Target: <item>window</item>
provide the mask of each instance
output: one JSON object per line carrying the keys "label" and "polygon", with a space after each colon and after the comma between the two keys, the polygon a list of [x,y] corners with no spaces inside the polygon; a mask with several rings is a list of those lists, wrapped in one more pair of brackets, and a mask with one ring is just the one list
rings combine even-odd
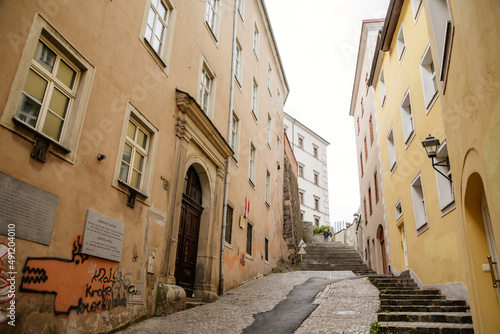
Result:
{"label": "window", "polygon": [[391,171],[395,170],[396,164],[396,154],[394,136],[392,126],[387,137],[387,142],[389,158],[389,166]]}
{"label": "window", "polygon": [[122,135],[117,160],[118,162],[115,171],[115,182],[112,184],[119,189],[133,189],[143,196],[148,196],[151,191],[159,131],[129,102],[126,109],[125,120],[122,130]]}
{"label": "window", "polygon": [[439,171],[435,171],[436,183],[437,187],[440,206],[441,212],[451,206],[450,205],[454,203],[454,195],[452,183],[446,177],[451,178],[451,170],[449,166],[448,154],[446,141],[444,141],[439,148],[437,152],[437,157],[432,159],[434,163],[442,162],[447,162],[448,166],[445,166],[445,163],[440,164],[434,167]]}
{"label": "window", "polygon": [[319,184],[319,174],[318,172],[314,172],[314,184],[318,186]]}
{"label": "window", "polygon": [[32,156],[44,162],[49,151],[67,161],[74,163],[84,118],[95,72],[94,66],[82,55],[57,31],[41,17],[37,14],[34,19],[21,55],[19,62],[16,66],[14,79],[10,87],[4,109],[1,113],[1,124],[15,133],[35,143],[33,147]]}
{"label": "window", "polygon": [[374,187],[376,203],[378,202],[379,198],[378,180],[378,178],[377,169],[376,171],[375,169],[374,176]]}
{"label": "window", "polygon": [[367,141],[366,135],[364,138],[364,142],[365,156],[365,161],[367,161],[368,157]]}
{"label": "window", "polygon": [[315,197],[314,198],[314,207],[316,211],[319,211],[319,198]]}
{"label": "window", "polygon": [[318,158],[318,148],[317,146],[313,144],[313,154],[314,158]]}
{"label": "window", "polygon": [[276,162],[279,163],[280,163],[280,155],[281,145],[281,141],[279,136],[277,136],[276,139]]}
{"label": "window", "polygon": [[240,158],[239,157],[239,142],[240,124],[240,120],[238,116],[234,110],[233,109],[232,118],[231,137],[231,141],[230,145],[234,153],[233,156],[236,159]]}
{"label": "window", "polygon": [[362,96],[361,98],[360,104],[361,108],[361,117],[365,116],[364,115],[364,101]]}
{"label": "window", "polygon": [[365,223],[367,223],[367,216],[368,218],[367,214],[366,199],[366,197],[364,197],[363,201],[364,215],[365,219]]}
{"label": "window", "polygon": [[415,21],[416,20],[419,14],[422,7],[422,0],[411,0],[412,8]]}
{"label": "window", "polygon": [[242,68],[242,48],[238,40],[236,40],[236,54],[235,73],[235,77],[238,83],[241,85],[242,80],[241,82]]}
{"label": "window", "polygon": [[42,133],[57,143],[60,142],[66,130],[68,122],[69,111],[76,97],[76,93],[80,75],[80,71],[53,46],[46,39],[39,39],[24,86],[19,106],[15,118],[37,131]]}
{"label": "window", "polygon": [[360,154],[360,160],[361,176],[365,175],[364,174],[363,162],[362,155],[362,151]]}
{"label": "window", "polygon": [[304,220],[304,216],[305,212],[303,211],[301,211],[300,214],[300,220],[303,221]]}
{"label": "window", "polygon": [[233,219],[233,215],[234,209],[229,205],[227,205],[226,223],[225,238],[225,242],[229,244],[233,243],[232,242],[232,233]]}
{"label": "window", "polygon": [[251,109],[253,114],[256,119],[258,118],[258,85],[255,78],[253,78],[252,87],[252,94]]}
{"label": "window", "polygon": [[419,174],[414,180],[411,184],[411,191],[414,211],[416,228],[418,230],[425,226],[428,222],[427,217],[426,207],[424,193],[422,183],[421,175]]}
{"label": "window", "polygon": [[402,24],[398,32],[397,39],[398,57],[400,61],[401,61],[406,49],[404,33],[403,26]]}
{"label": "window", "polygon": [[314,217],[314,222],[315,226],[319,227],[320,225],[320,218],[315,216]]}
{"label": "window", "polygon": [[216,35],[217,28],[219,17],[219,10],[220,0],[206,0],[206,4],[205,21],[210,30],[215,37]]}
{"label": "window", "polygon": [[303,165],[298,165],[298,171],[299,177],[303,177],[302,178],[304,177],[304,169]]}
{"label": "window", "polygon": [[430,21],[434,38],[436,57],[440,75],[439,79],[443,84],[443,90],[444,92],[445,81],[451,50],[451,43],[453,35],[453,27],[448,2],[447,0],[428,0]]}
{"label": "window", "polygon": [[249,179],[254,187],[255,185],[256,163],[256,148],[253,143],[252,141],[250,144],[249,167]]}
{"label": "window", "polygon": [[272,95],[272,89],[271,91],[272,85],[272,70],[271,65],[272,64],[268,63],[267,81],[268,89],[269,93]]}
{"label": "window", "polygon": [[270,193],[271,179],[271,175],[269,171],[269,170],[266,171],[265,190],[265,202],[268,206],[270,203]]}
{"label": "window", "polygon": [[423,92],[425,104],[427,111],[429,111],[430,106],[438,92],[436,74],[431,52],[430,45],[428,45],[420,63],[420,70]]}
{"label": "window", "polygon": [[372,115],[370,115],[369,122],[370,139],[370,143],[372,146],[374,138],[373,125]]}
{"label": "window", "polygon": [[253,50],[258,60],[259,57],[259,53],[260,35],[259,30],[256,22],[254,23],[253,40]]}
{"label": "window", "polygon": [[409,89],[405,95],[401,103],[401,114],[403,129],[404,138],[405,144],[409,144],[410,139],[412,139],[412,135],[414,135],[414,127],[412,109]]}
{"label": "window", "polygon": [[201,106],[203,111],[208,115],[210,114],[212,98],[211,94],[213,90],[214,80],[215,76],[206,63],[204,62],[202,66],[200,83],[199,94],[199,102]]}
{"label": "window", "polygon": [[380,92],[381,102],[381,107],[383,107],[385,103],[386,97],[386,91],[385,82],[384,71],[382,68],[379,81]]}
{"label": "window", "polygon": [[368,190],[368,196],[369,208],[369,212],[371,216],[372,213],[372,200],[371,187],[369,187]]}
{"label": "window", "polygon": [[395,213],[396,219],[398,219],[402,216],[403,212],[402,209],[401,200],[400,200],[396,203],[395,208]]}
{"label": "window", "polygon": [[269,261],[269,240],[266,236],[265,239],[265,256],[264,258],[266,262]]}
{"label": "window", "polygon": [[253,226],[249,221],[247,224],[247,233],[246,252],[247,256],[253,257],[253,244],[252,246],[253,240]]}
{"label": "window", "polygon": [[303,137],[300,137],[299,135],[298,140],[298,147],[301,149],[303,149]]}
{"label": "window", "polygon": [[238,13],[239,11],[240,16],[242,19],[242,21],[244,17],[245,1],[246,0],[238,0],[237,3]]}
{"label": "window", "polygon": [[357,122],[357,133],[359,136],[360,130],[360,120],[358,115]]}
{"label": "window", "polygon": [[170,1],[158,0],[151,0],[149,5],[146,24],[144,34],[144,38],[159,57],[165,64],[168,57],[169,59],[169,52],[171,48],[167,45],[171,43],[173,28],[169,26],[173,20],[172,18],[175,12],[172,4]]}
{"label": "window", "polygon": [[271,142],[272,128],[272,123],[271,116],[272,115],[268,114],[267,122],[266,137],[266,141],[269,148],[270,150],[271,146]]}
{"label": "window", "polygon": [[299,200],[301,205],[304,205],[304,193],[303,191],[299,191]]}
{"label": "window", "polygon": [[279,117],[281,117],[281,97],[280,92],[278,89],[277,91],[276,108],[278,116]]}

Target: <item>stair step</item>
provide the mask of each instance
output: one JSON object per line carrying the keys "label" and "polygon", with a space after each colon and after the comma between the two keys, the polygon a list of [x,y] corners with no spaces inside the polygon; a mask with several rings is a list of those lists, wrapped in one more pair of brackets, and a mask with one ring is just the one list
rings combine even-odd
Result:
{"label": "stair step", "polygon": [[393,303],[386,305],[380,305],[381,309],[391,312],[467,312],[469,309],[469,307],[465,305],[455,306],[456,305],[449,306],[451,305],[417,305],[413,304],[407,305],[395,305]]}
{"label": "stair step", "polygon": [[466,302],[463,300],[447,300],[442,298],[440,299],[385,299],[380,301],[381,308],[385,309],[386,307],[391,305],[400,306],[412,306],[410,305],[419,306],[466,306]]}
{"label": "stair step", "polygon": [[380,290],[381,294],[388,295],[388,294],[393,295],[439,295],[441,294],[440,290],[426,290],[412,289],[408,290],[404,289],[382,289]]}
{"label": "stair step", "polygon": [[440,323],[436,322],[432,323],[410,322],[379,322],[380,330],[381,333],[386,333],[384,332],[407,334],[408,333],[440,333],[473,334],[474,332],[472,324],[458,324]]}
{"label": "stair step", "polygon": [[445,299],[445,297],[441,295],[431,294],[412,294],[414,295],[406,294],[380,294],[380,300],[391,300],[398,299],[419,300],[441,300]]}
{"label": "stair step", "polygon": [[470,312],[390,312],[388,313],[378,313],[377,317],[379,321],[389,321],[396,322],[400,321],[409,322],[427,322],[450,323],[472,323],[472,318]]}

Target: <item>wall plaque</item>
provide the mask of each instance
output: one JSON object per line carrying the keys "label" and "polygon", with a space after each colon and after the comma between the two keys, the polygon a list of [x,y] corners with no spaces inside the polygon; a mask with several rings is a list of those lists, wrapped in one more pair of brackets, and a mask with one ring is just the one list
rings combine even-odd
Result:
{"label": "wall plaque", "polygon": [[113,261],[120,262],[122,253],[125,225],[124,223],[98,213],[89,209],[87,213],[86,221],[82,245],[82,253],[97,257],[108,259]]}
{"label": "wall plaque", "polygon": [[8,224],[15,224],[15,237],[47,245],[49,245],[52,231],[57,209],[59,197],[0,172],[0,234],[8,235]]}

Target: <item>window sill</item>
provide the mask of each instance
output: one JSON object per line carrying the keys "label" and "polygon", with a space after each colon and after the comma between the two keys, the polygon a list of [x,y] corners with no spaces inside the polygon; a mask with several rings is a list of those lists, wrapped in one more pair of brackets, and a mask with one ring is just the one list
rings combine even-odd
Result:
{"label": "window sill", "polygon": [[443,208],[439,211],[441,211],[441,218],[442,218],[451,212],[456,208],[455,200],[454,200],[448,204]]}
{"label": "window sill", "polygon": [[430,114],[429,113],[436,101],[438,96],[438,91],[435,91],[434,95],[428,103],[426,103],[426,115]]}
{"label": "window sill", "polygon": [[250,179],[248,180],[250,185],[251,185],[254,190],[255,190],[256,187],[255,186],[254,182]]}
{"label": "window sill", "polygon": [[254,260],[254,259],[253,255],[251,255],[247,253],[246,254],[246,258],[252,261]]}
{"label": "window sill", "polygon": [[[117,188],[127,194],[128,198],[127,202],[127,206],[134,208],[135,202],[138,194],[141,199],[142,197],[142,202],[145,204],[143,201],[149,198],[148,197],[148,196],[137,189],[133,187],[119,179],[117,180],[119,187]],[[128,189],[128,193],[123,189],[121,188],[124,188]]]}
{"label": "window sill", "polygon": [[57,148],[67,154],[72,152],[71,151],[70,149],[62,145],[58,142],[41,132],[35,129],[21,120],[16,117],[13,117],[12,119],[14,123],[28,130],[33,133],[37,136],[49,142],[49,143]]}
{"label": "window sill", "polygon": [[166,63],[164,59],[160,57],[158,53],[154,50],[148,41],[144,38],[140,38],[140,40],[143,45],[148,52],[161,70],[163,71],[165,75],[169,76],[169,68]]}
{"label": "window sill", "polygon": [[415,130],[412,130],[412,131],[407,139],[406,138],[405,145],[405,150],[407,150],[410,145],[415,137]]}
{"label": "window sill", "polygon": [[205,26],[207,29],[217,48],[218,48],[218,41],[217,37],[215,33],[212,29],[207,22],[206,20],[205,22]]}
{"label": "window sill", "polygon": [[418,229],[417,230],[417,237],[419,236],[429,229],[429,225],[427,221],[425,224]]}

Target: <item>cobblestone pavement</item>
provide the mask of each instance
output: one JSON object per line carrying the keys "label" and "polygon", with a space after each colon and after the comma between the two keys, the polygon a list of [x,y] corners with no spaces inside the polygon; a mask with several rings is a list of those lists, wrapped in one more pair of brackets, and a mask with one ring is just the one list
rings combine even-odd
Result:
{"label": "cobblestone pavement", "polygon": [[379,306],[378,290],[370,284],[366,278],[358,278],[351,272],[297,271],[288,273],[272,274],[256,279],[226,292],[217,302],[170,315],[166,317],[148,319],[119,332],[125,334],[167,333],[172,334],[201,333],[205,334],[220,333],[228,334],[232,333],[239,334],[254,321],[253,315],[273,309],[296,285],[300,285],[312,277],[320,277],[335,280],[343,280],[329,284],[326,289],[317,296],[314,303],[319,304],[315,311],[306,319],[295,333],[299,334],[322,333],[369,333],[370,323],[376,321],[376,312]]}

